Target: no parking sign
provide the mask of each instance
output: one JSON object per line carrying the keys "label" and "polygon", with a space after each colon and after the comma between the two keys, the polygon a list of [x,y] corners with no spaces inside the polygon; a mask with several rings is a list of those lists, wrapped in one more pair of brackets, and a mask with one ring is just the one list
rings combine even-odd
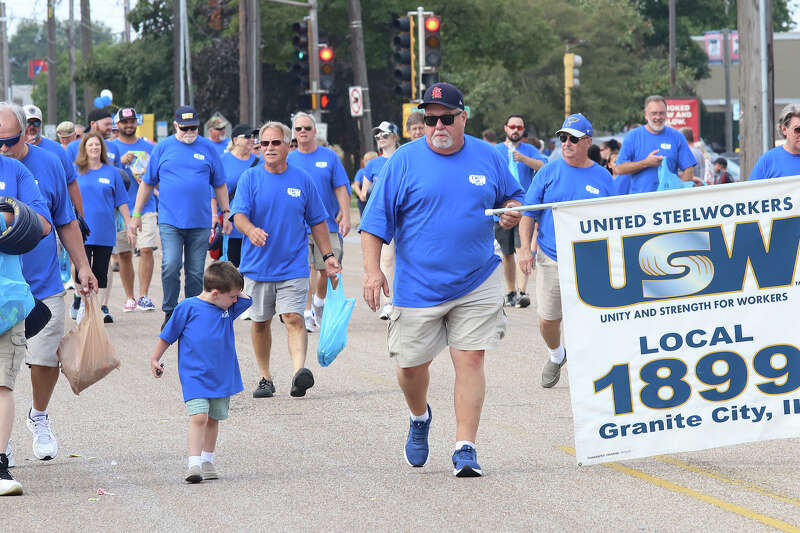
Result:
{"label": "no parking sign", "polygon": [[352,117],[359,117],[363,116],[362,88],[358,86],[353,86],[348,88],[348,92],[350,108],[350,112]]}

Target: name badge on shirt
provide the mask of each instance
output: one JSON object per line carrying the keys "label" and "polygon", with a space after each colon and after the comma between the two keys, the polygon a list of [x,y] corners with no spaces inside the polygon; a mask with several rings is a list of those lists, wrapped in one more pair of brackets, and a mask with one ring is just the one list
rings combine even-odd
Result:
{"label": "name badge on shirt", "polygon": [[301,193],[301,190],[296,188],[287,188],[287,193],[289,196],[296,197],[300,197]]}
{"label": "name badge on shirt", "polygon": [[326,161],[318,161],[314,164],[319,168],[326,168],[328,164]]}
{"label": "name badge on shirt", "polygon": [[486,181],[486,177],[483,175],[469,175],[469,180],[472,184],[477,186],[481,186],[485,185]]}
{"label": "name badge on shirt", "polygon": [[586,191],[592,194],[598,195],[599,194],[599,190],[596,188],[590,185],[586,185]]}
{"label": "name badge on shirt", "polygon": [[0,190],[5,190],[6,186],[6,183],[1,181],[0,182]]}
{"label": "name badge on shirt", "polygon": [[231,315],[229,315],[229,312],[226,308],[221,314],[221,317],[223,318],[227,318]]}
{"label": "name badge on shirt", "polygon": [[98,182],[105,184],[110,184],[110,180],[106,178],[98,178]]}
{"label": "name badge on shirt", "polygon": [[194,154],[194,158],[200,160],[204,160],[205,158],[206,157],[202,154],[196,153]]}
{"label": "name badge on shirt", "polygon": [[112,152],[108,152],[107,155],[109,159],[114,160],[116,155]]}
{"label": "name badge on shirt", "polygon": [[671,144],[669,143],[662,143],[660,146],[661,150],[662,149],[668,150],[671,149]]}

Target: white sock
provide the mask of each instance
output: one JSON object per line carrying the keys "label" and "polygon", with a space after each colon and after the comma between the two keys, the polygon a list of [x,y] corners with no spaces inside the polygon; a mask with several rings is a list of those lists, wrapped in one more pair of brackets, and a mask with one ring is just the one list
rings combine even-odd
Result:
{"label": "white sock", "polygon": [[325,302],[325,298],[319,298],[315,293],[313,296],[313,305],[317,307],[324,307]]}
{"label": "white sock", "polygon": [[309,309],[304,311],[304,318],[307,317],[312,317],[312,310]]}
{"label": "white sock", "polygon": [[47,416],[47,410],[43,411],[39,411],[32,407],[30,410],[30,418],[34,418],[38,416]]}
{"label": "white sock", "polygon": [[548,349],[550,355],[549,355],[551,362],[557,364],[561,364],[565,357],[565,350],[563,345],[559,345],[556,349]]}
{"label": "white sock", "polygon": [[455,451],[457,451],[461,449],[464,445],[468,445],[474,449],[475,449],[475,446],[473,442],[469,441],[457,441],[454,452]]}
{"label": "white sock", "polygon": [[188,461],[188,467],[190,468],[194,466],[200,466],[202,462],[201,457],[202,456],[189,456]]}
{"label": "white sock", "polygon": [[214,459],[214,452],[212,452],[202,451],[201,456],[202,463],[203,462],[209,462],[213,463]]}
{"label": "white sock", "polygon": [[428,410],[426,409],[424,413],[424,414],[418,416],[413,414],[413,413],[410,414],[411,420],[415,422],[426,422],[429,418]]}

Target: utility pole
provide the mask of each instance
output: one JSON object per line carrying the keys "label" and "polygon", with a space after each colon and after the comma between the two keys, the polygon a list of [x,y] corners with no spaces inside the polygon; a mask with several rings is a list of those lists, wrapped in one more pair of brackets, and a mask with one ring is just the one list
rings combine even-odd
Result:
{"label": "utility pole", "polygon": [[742,156],[740,165],[742,178],[748,176],[760,155],[774,146],[774,92],[772,62],[772,15],[771,2],[767,0],[738,0],[737,5],[737,13],[739,29],[740,82],[739,89],[741,115],[740,126],[740,144]]}
{"label": "utility pole", "polygon": [[123,42],[130,43],[130,23],[128,19],[128,14],[130,10],[130,0],[124,0],[123,4],[124,14],[124,25]]}
{"label": "utility pole", "polygon": [[240,122],[256,126],[261,119],[261,72],[260,49],[260,23],[259,4],[258,0],[240,0],[239,5],[239,70],[240,92]]}
{"label": "utility pole", "polygon": [[245,1],[239,0],[239,78],[240,92],[239,101],[240,105],[239,116],[240,123],[247,123],[248,119],[250,106],[249,97],[249,81],[251,76],[249,69],[251,63],[248,59],[247,48],[248,37],[247,32],[248,26],[247,22],[249,17],[248,13],[249,1]]}
{"label": "utility pole", "polygon": [[363,115],[357,121],[359,132],[361,155],[372,149],[373,141],[371,133],[372,125],[367,69],[366,65],[360,0],[348,0],[348,13],[350,21],[350,31],[353,68],[355,85],[361,87],[362,97]]}
{"label": "utility pole", "polygon": [[310,48],[311,49],[309,61],[309,74],[311,86],[312,112],[316,122],[321,122],[320,97],[320,88],[319,81],[320,77],[319,44],[318,17],[317,0],[309,0],[309,29],[311,37]]}
{"label": "utility pole", "polygon": [[[90,61],[92,56],[92,45],[91,24],[89,0],[80,0],[81,22],[81,41],[82,61],[84,65]],[[92,88],[88,82],[84,82],[83,92],[84,104],[84,118],[88,116],[88,112],[92,109],[92,97],[91,99]]]}
{"label": "utility pole", "polygon": [[173,26],[173,102],[175,108],[184,104],[183,97],[183,80],[181,71],[183,62],[182,57],[182,41],[181,0],[173,0],[173,16],[172,18]]}
{"label": "utility pole", "polygon": [[[723,54],[724,76],[725,112],[725,119],[724,123],[725,131],[725,142],[726,152],[733,152],[733,134],[732,113],[730,69],[731,68],[730,45],[730,29],[723,29],[723,44],[724,50]],[[727,10],[727,0],[726,2],[726,12]]]}
{"label": "utility pole", "polygon": [[57,124],[57,69],[55,55],[55,18],[54,11],[55,5],[55,0],[48,0],[47,7],[48,36],[47,41],[48,95],[47,120],[48,124]]}
{"label": "utility pole", "polygon": [[74,78],[75,74],[74,41],[74,0],[69,0],[69,21],[67,29],[68,43],[69,71],[69,91],[70,121],[75,122],[76,118],[77,99],[76,92],[76,86]]}
{"label": "utility pole", "polygon": [[0,59],[2,62],[2,66],[0,66],[0,77],[2,81],[0,83],[0,90],[2,90],[2,100],[11,101],[10,88],[11,82],[9,74],[8,47],[8,40],[6,18],[6,9],[5,2],[0,2],[0,46],[2,50],[0,54]]}
{"label": "utility pole", "polygon": [[191,71],[191,54],[189,34],[188,16],[186,0],[181,0],[181,7],[182,17],[181,21],[183,45],[183,71],[182,84],[185,79],[186,88],[188,95],[188,104],[194,107]]}
{"label": "utility pole", "polygon": [[669,0],[669,59],[670,85],[669,94],[671,97],[675,97],[677,91],[676,82],[676,21],[676,7],[675,0]]}

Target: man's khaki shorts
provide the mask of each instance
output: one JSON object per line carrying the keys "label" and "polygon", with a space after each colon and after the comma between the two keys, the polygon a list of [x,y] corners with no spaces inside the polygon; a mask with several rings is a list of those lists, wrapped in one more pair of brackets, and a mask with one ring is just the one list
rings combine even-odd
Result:
{"label": "man's khaki shorts", "polygon": [[252,298],[252,304],[249,310],[250,319],[254,322],[265,322],[277,314],[295,313],[303,316],[307,299],[309,284],[309,278],[298,278],[275,282],[265,282],[255,281],[244,275],[244,292]]}
{"label": "man's khaki shorts", "polygon": [[[160,241],[157,222],[158,216],[156,212],[150,212],[142,215],[142,227],[137,236],[136,246],[138,249],[149,248],[158,248]],[[133,250],[130,245],[127,238],[127,229],[117,233],[115,253],[119,253],[132,252]]]}
{"label": "man's khaki shorts", "polygon": [[[308,263],[316,270],[325,270],[325,263],[322,258],[322,254],[313,238],[312,234],[308,234]],[[342,238],[336,231],[329,233],[332,252],[341,265],[343,255]]]}
{"label": "man's khaki shorts", "polygon": [[22,320],[0,336],[0,387],[5,387],[13,391],[18,372],[25,357],[26,348],[25,329],[25,321]]}
{"label": "man's khaki shorts", "polygon": [[496,348],[505,334],[507,320],[502,306],[503,302],[501,269],[498,268],[479,286],[467,295],[432,307],[416,308],[394,306],[389,318],[388,333],[388,345],[390,357],[395,357],[399,367],[406,368],[418,366],[430,361],[447,346],[461,350],[482,350]]}
{"label": "man's khaki shorts", "polygon": [[45,298],[43,301],[51,311],[51,318],[43,329],[33,337],[27,340],[27,346],[25,364],[49,367],[59,367],[59,362],[57,351],[64,334],[65,322],[65,307],[64,292]]}
{"label": "man's khaki shorts", "polygon": [[540,250],[536,257],[535,279],[536,287],[537,311],[540,317],[546,320],[558,320],[562,318],[562,312],[558,266],[557,262],[552,259]]}

